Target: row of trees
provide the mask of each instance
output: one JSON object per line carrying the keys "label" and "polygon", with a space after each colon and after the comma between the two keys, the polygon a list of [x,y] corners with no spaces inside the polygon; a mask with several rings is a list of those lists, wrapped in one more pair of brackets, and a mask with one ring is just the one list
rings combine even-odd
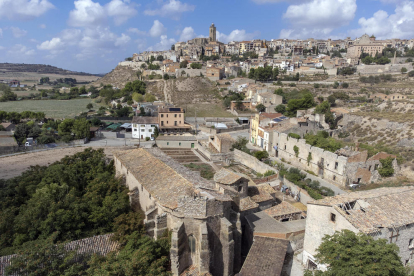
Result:
{"label": "row of trees", "polygon": [[16,112],[12,112],[0,111],[0,122],[7,121],[8,121],[15,124],[19,123],[21,120],[26,119],[31,119],[39,121],[43,120],[45,118],[45,114],[44,112],[40,112],[24,111],[20,113]]}
{"label": "row of trees", "polygon": [[[0,234],[0,256],[18,253],[6,271],[7,275],[131,275],[168,276],[170,268],[169,252],[170,248],[170,234],[167,230],[163,237],[155,241],[146,235],[143,215],[132,211],[129,202],[128,190],[121,180],[115,177],[113,162],[108,163],[102,149],[97,150],[88,149],[84,151],[64,158],[48,167],[32,167],[20,176],[7,180],[0,180]],[[115,233],[114,238],[120,245],[120,249],[105,256],[82,254],[65,250],[63,243],[106,233]]]}
{"label": "row of trees", "polygon": [[276,67],[274,69],[270,66],[266,66],[264,67],[259,67],[255,69],[253,68],[251,68],[249,73],[247,78],[254,79],[257,81],[266,81],[277,80],[279,73],[279,69],[280,68]]}

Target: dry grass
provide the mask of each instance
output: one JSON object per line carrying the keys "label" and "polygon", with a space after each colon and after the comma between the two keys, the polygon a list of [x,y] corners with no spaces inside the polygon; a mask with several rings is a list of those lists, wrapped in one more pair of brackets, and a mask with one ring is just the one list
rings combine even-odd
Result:
{"label": "dry grass", "polygon": [[195,113],[197,112],[197,117],[235,117],[234,115],[229,112],[226,111],[222,106],[222,104],[188,104],[188,105],[181,106],[185,108],[186,108],[186,116],[189,117],[195,117]]}
{"label": "dry grass", "polygon": [[60,100],[30,100],[7,102],[0,102],[0,110],[8,112],[19,112],[27,111],[40,112],[44,112],[48,118],[52,118],[59,119],[65,118],[74,117],[78,115],[82,112],[89,111],[85,106],[89,103],[94,103],[91,99],[87,98],[87,99]]}

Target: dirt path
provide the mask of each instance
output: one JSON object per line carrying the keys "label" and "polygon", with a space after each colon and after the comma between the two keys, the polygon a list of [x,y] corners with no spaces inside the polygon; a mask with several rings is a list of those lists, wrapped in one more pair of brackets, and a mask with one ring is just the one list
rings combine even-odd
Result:
{"label": "dirt path", "polygon": [[[0,158],[0,179],[7,179],[12,178],[18,176],[22,173],[30,168],[30,166],[40,165],[41,166],[46,166],[60,160],[64,157],[68,155],[72,155],[79,152],[83,151],[86,147],[77,147],[73,148],[57,149],[52,150],[30,153],[22,154],[14,156]],[[121,150],[121,148],[105,148],[105,153],[107,157],[112,159],[113,155],[112,152],[117,150]]]}

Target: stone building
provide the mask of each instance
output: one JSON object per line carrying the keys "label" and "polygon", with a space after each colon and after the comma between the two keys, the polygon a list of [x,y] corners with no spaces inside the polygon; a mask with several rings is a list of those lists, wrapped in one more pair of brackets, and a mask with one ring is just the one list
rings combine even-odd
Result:
{"label": "stone building", "polygon": [[381,166],[380,160],[389,157],[393,157],[393,167],[396,174],[400,169],[394,156],[382,152],[368,159],[368,152],[346,147],[339,150],[334,153],[311,145],[307,144],[305,139],[290,138],[288,134],[275,131],[273,135],[275,148],[277,157],[282,158],[291,163],[291,164],[304,170],[309,170],[329,182],[345,186],[351,184],[358,184],[362,183],[366,184],[377,181],[380,177],[378,171]]}
{"label": "stone building", "polygon": [[215,42],[216,40],[216,28],[214,24],[215,23],[212,23],[209,29],[209,41],[211,42]]}
{"label": "stone building", "polygon": [[372,57],[373,57],[377,54],[381,54],[384,48],[383,44],[379,43],[375,41],[375,37],[370,37],[366,34],[359,38],[358,41],[351,46],[349,46],[347,53],[347,58],[359,58],[362,53],[364,53],[368,54]]}
{"label": "stone building", "polygon": [[322,242],[322,238],[326,235],[332,235],[337,231],[345,229],[358,233],[364,233],[371,236],[375,239],[385,239],[390,243],[395,243],[399,248],[399,255],[403,264],[413,266],[414,246],[414,187],[399,187],[397,188],[382,188],[366,191],[357,192],[326,198],[308,203],[307,208],[307,215],[305,237],[304,241],[303,264],[311,268],[326,269],[325,264],[318,264],[314,258],[317,249]]}
{"label": "stone building", "polygon": [[232,145],[237,141],[228,134],[217,134],[213,136],[210,136],[209,141],[209,147],[213,152],[220,153],[227,153],[231,151]]}

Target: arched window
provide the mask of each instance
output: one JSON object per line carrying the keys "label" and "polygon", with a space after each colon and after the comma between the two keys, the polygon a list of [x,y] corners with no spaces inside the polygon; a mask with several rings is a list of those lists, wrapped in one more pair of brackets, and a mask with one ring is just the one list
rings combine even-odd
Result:
{"label": "arched window", "polygon": [[196,240],[194,236],[192,235],[191,234],[188,238],[188,241],[190,249],[191,254],[194,254],[196,250]]}

